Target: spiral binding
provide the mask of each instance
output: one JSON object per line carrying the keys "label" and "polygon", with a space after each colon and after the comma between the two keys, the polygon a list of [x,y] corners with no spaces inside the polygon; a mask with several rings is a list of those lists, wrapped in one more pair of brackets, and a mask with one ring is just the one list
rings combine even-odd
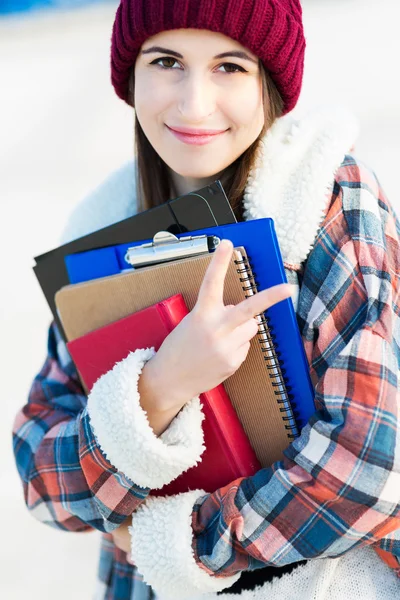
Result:
{"label": "spiral binding", "polygon": [[[266,313],[258,315],[259,331],[257,335],[268,371],[274,389],[274,393],[277,397],[277,402],[280,406],[279,409],[282,414],[282,419],[285,423],[285,427],[288,439],[294,439],[299,435],[299,431],[296,421],[297,415],[293,394],[290,393],[292,389],[285,379],[286,373],[279,349],[274,332],[274,328],[270,321],[266,310]],[[243,258],[233,260],[238,267],[236,272],[241,275],[240,280],[243,284],[242,288],[245,293],[246,298],[258,292],[256,274],[250,261],[246,259],[243,255],[237,252]]]}

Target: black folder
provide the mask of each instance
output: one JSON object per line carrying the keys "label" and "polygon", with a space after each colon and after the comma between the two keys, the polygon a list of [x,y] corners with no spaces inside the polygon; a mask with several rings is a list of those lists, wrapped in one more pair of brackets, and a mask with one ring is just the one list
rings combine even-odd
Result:
{"label": "black folder", "polygon": [[75,253],[113,245],[145,240],[151,238],[159,231],[168,231],[175,234],[183,233],[214,226],[235,223],[236,219],[225,193],[221,183],[217,181],[199,190],[168,200],[161,205],[140,213],[70,242],[50,251],[35,257],[36,264],[33,269],[61,333],[65,337],[57,312],[54,300],[55,293],[69,282],[64,260],[65,256]]}

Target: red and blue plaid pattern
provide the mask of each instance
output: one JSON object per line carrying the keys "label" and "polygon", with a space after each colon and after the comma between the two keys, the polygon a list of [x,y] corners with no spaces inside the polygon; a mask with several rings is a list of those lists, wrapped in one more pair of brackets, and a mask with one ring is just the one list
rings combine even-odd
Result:
{"label": "red and blue plaid pattern", "polygon": [[19,473],[23,483],[26,501],[30,510],[43,521],[69,531],[79,531],[95,529],[108,533],[123,522],[148,495],[149,490],[137,486],[109,463],[100,449],[92,432],[86,407],[86,399],[76,371],[57,328],[53,323],[50,328],[48,343],[48,356],[42,369],[33,382],[28,403],[18,414],[15,421],[14,449]]}
{"label": "red and blue plaid pattern", "polygon": [[[337,173],[331,203],[303,270],[297,315],[316,390],[316,413],[301,434],[287,449],[283,460],[249,478],[239,480],[199,500],[193,511],[194,549],[197,562],[210,573],[225,577],[244,569],[253,569],[266,565],[280,566],[305,559],[336,556],[362,545],[373,545],[400,577],[400,412],[399,391],[400,331],[399,300],[400,224],[372,172],[348,156]],[[109,463],[96,443],[86,409],[86,401],[75,368],[54,324],[49,331],[48,358],[34,381],[27,403],[17,415],[14,426],[14,452],[28,508],[35,517],[51,526],[70,531],[103,531],[97,598],[148,600],[153,593],[113,543],[110,533],[147,498],[149,490],[138,487]]]}

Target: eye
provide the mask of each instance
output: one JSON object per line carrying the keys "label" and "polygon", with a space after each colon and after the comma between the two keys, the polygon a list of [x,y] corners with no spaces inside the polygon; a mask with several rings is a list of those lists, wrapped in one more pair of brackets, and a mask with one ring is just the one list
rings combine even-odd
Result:
{"label": "eye", "polygon": [[225,72],[231,74],[239,72],[246,73],[247,71],[242,67],[236,64],[232,63],[225,63],[219,66],[220,69],[222,66],[225,70]]}
{"label": "eye", "polygon": [[157,65],[164,69],[169,70],[170,70],[177,67],[173,67],[174,63],[178,64],[176,60],[177,59],[175,59],[171,57],[162,57],[157,59],[156,59],[149,64],[153,65]]}

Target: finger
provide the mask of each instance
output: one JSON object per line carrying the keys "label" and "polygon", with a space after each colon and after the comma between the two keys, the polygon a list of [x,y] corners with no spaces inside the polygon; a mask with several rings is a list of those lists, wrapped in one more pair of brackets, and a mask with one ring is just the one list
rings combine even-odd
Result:
{"label": "finger", "polygon": [[259,324],[256,318],[251,318],[238,326],[230,335],[229,338],[230,342],[229,343],[231,348],[239,348],[247,343],[258,333],[259,329]]}
{"label": "finger", "polygon": [[197,300],[196,307],[206,309],[219,304],[223,304],[223,297],[225,278],[231,259],[233,251],[233,243],[229,240],[223,239],[218,246],[206,271],[200,288]]}
{"label": "finger", "polygon": [[263,312],[272,306],[285,299],[291,296],[294,287],[290,284],[280,284],[257,293],[249,297],[235,306],[230,312],[229,317],[228,326],[232,328],[236,328],[250,319]]}

